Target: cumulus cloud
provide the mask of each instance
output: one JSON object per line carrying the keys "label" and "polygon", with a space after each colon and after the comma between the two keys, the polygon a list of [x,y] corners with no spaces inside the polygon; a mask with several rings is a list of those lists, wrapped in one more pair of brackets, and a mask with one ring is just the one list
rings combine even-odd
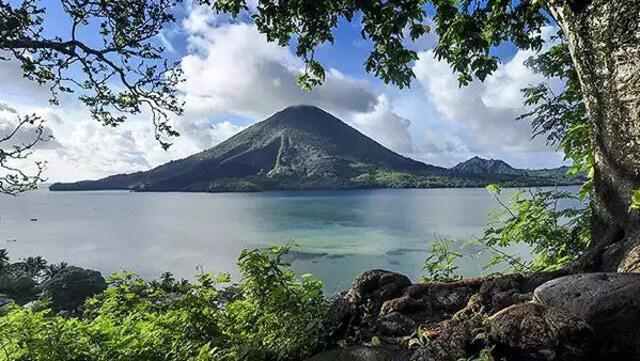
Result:
{"label": "cumulus cloud", "polygon": [[465,142],[470,151],[480,153],[489,151],[518,152],[550,150],[542,140],[531,140],[530,124],[525,121],[515,121],[516,117],[523,112],[523,100],[520,89],[532,84],[536,84],[544,80],[541,76],[534,73],[522,63],[534,53],[527,51],[518,51],[512,60],[500,66],[498,70],[483,82],[476,81],[465,87],[458,87],[457,75],[452,72],[448,64],[435,60],[432,50],[420,53],[420,58],[414,66],[416,79],[435,108],[445,120],[453,124],[467,128]]}
{"label": "cumulus cloud", "polygon": [[378,102],[372,111],[365,113],[358,113],[353,116],[352,124],[365,134],[376,140],[385,146],[397,152],[405,154],[414,153],[414,148],[409,129],[411,122],[407,119],[401,117],[392,111],[389,101],[386,96],[382,95],[378,97]]}
{"label": "cumulus cloud", "polygon": [[376,95],[366,89],[366,83],[348,76],[335,69],[328,69],[325,84],[309,92],[303,91],[296,83],[296,77],[300,74],[303,64],[289,49],[267,42],[266,37],[259,33],[255,25],[248,23],[226,23],[209,11],[195,8],[184,22],[185,29],[188,33],[188,45],[191,53],[181,59],[186,81],[180,86],[185,95],[187,116],[198,117],[211,117],[225,112],[253,118],[262,118],[285,107],[296,104],[307,104],[316,105],[328,111],[339,114],[346,114],[350,112],[364,112],[372,110],[376,103]]}

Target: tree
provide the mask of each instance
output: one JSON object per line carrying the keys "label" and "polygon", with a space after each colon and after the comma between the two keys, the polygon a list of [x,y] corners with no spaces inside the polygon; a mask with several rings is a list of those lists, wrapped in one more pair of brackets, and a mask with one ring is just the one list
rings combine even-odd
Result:
{"label": "tree", "polygon": [[[402,87],[410,85],[412,76],[411,62],[417,60],[417,53],[405,46],[405,33],[413,40],[432,30],[425,23],[427,5],[434,9],[435,32],[439,37],[434,55],[440,60],[446,61],[458,75],[461,87],[476,79],[481,81],[497,69],[499,59],[491,49],[507,40],[521,49],[541,50],[544,43],[540,31],[543,26],[551,24],[560,26],[561,46],[546,54],[547,58],[532,59],[531,64],[551,76],[562,76],[567,83],[567,89],[558,98],[543,87],[529,88],[527,96],[540,112],[524,116],[538,118],[536,133],[555,132],[570,156],[575,158],[584,169],[593,166],[593,203],[592,248],[579,262],[580,269],[616,270],[619,266],[626,270],[640,270],[640,249],[640,213],[631,206],[633,190],[640,188],[640,3],[633,0],[399,0],[378,1],[370,0],[259,1],[253,18],[258,28],[270,40],[285,46],[295,39],[296,53],[308,64],[299,81],[307,89],[324,81],[324,68],[314,57],[314,50],[321,44],[334,42],[333,32],[341,19],[361,21],[362,37],[372,41],[373,48],[364,65],[366,69],[384,81]],[[248,7],[245,0],[203,1],[219,11],[237,15]],[[567,107],[550,119],[537,116],[551,115],[563,106]]]}
{"label": "tree", "polygon": [[[164,49],[156,44],[156,38],[164,27],[175,20],[172,10],[179,1],[169,0],[123,0],[115,1],[93,0],[60,0],[57,4],[46,2],[49,7],[60,6],[69,21],[69,28],[59,33],[43,27],[47,8],[37,0],[8,1],[0,0],[0,61],[17,61],[25,78],[50,88],[52,105],[58,104],[62,93],[75,93],[80,101],[89,108],[92,118],[107,126],[115,126],[127,120],[128,116],[148,111],[155,128],[155,137],[165,150],[171,145],[168,138],[179,135],[169,124],[169,114],[181,115],[183,106],[177,96],[176,86],[182,76],[177,64],[168,62],[162,55]],[[15,149],[10,141],[15,132],[0,136],[0,166],[6,170],[7,175],[0,179],[0,193],[15,194],[31,189],[42,180],[43,163],[36,163],[37,170],[30,176],[22,169],[8,165],[11,159],[23,159],[30,155],[30,150],[42,139],[40,130],[32,144],[17,145]],[[17,130],[27,124],[42,121],[31,117],[25,117],[20,121]],[[98,42],[87,40],[86,33],[99,34]]]}
{"label": "tree", "polygon": [[[30,115],[26,116],[17,116],[17,120],[16,124],[12,126],[7,134],[0,134],[0,171],[0,194],[16,195],[26,191],[35,189],[40,182],[44,181],[43,174],[46,163],[41,161],[34,161],[34,170],[30,172],[17,163],[26,160],[32,154],[32,150],[39,142],[50,140],[51,136],[45,134],[42,119],[36,115]],[[33,135],[27,142],[16,142],[16,135],[23,130],[29,128],[33,128]]]}

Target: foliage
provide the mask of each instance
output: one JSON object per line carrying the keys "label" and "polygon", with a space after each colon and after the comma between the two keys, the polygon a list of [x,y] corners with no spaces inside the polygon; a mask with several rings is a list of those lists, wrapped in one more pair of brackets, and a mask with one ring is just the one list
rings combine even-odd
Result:
{"label": "foliage", "polygon": [[8,252],[6,249],[0,249],[0,271],[2,271],[9,265],[9,261]]}
{"label": "foliage", "polygon": [[[466,84],[474,77],[482,80],[497,69],[498,58],[491,52],[491,48],[509,40],[521,49],[540,49],[543,42],[538,30],[550,21],[543,13],[543,3],[538,1],[494,1],[478,2],[474,0],[363,1],[345,0],[305,2],[276,2],[263,0],[258,2],[257,11],[253,16],[259,30],[266,35],[268,40],[284,46],[293,41],[296,45],[296,54],[305,60],[307,66],[299,81],[306,88],[318,85],[324,80],[324,68],[314,56],[316,47],[335,40],[333,33],[343,19],[349,22],[360,21],[362,39],[369,39],[373,45],[364,65],[366,70],[386,82],[402,87],[410,85],[413,74],[411,63],[417,59],[417,52],[411,49],[406,40],[415,40],[432,31],[440,36],[434,55],[450,64],[453,69],[460,74],[460,84]],[[237,15],[247,8],[247,0],[207,0],[201,2],[210,4],[218,11]],[[432,30],[427,24],[426,7],[431,4],[435,9],[434,21],[436,26]]]}
{"label": "foliage", "polygon": [[169,274],[164,274],[160,281],[148,282],[131,273],[119,272],[109,277],[109,287],[102,293],[87,301],[81,317],[64,317],[52,314],[48,309],[25,308],[15,305],[5,306],[0,317],[0,360],[24,361],[109,360],[153,361],[258,360],[282,360],[303,358],[317,347],[323,334],[327,304],[322,295],[322,284],[306,275],[300,281],[281,259],[288,249],[277,248],[267,251],[244,251],[238,261],[242,277],[239,284],[226,287],[221,286],[230,281],[229,275],[200,274],[196,283],[177,281]]}
{"label": "foliage", "polygon": [[[180,0],[122,0],[116,1],[88,0],[61,0],[56,4],[52,1],[27,0],[13,1],[0,0],[0,61],[15,61],[19,66],[23,77],[47,88],[51,92],[50,103],[58,106],[62,94],[76,94],[78,100],[88,108],[92,117],[105,126],[116,126],[132,115],[149,112],[154,126],[156,139],[165,150],[171,145],[167,138],[179,135],[168,122],[171,114],[182,115],[182,102],[178,99],[176,86],[181,80],[181,71],[176,63],[170,63],[163,55],[164,48],[158,45],[157,37],[165,26],[174,21],[173,8]],[[35,115],[18,116],[17,125],[6,134],[0,135],[0,193],[12,195],[31,190],[44,181],[43,174],[46,162],[35,160],[30,170],[23,161],[30,157],[34,146],[49,138],[43,132],[42,119]],[[45,20],[48,13],[56,13],[57,8],[65,18],[56,24],[68,24],[55,29],[50,28]],[[16,132],[27,126],[34,127],[34,136],[23,144]],[[88,33],[100,35],[98,41],[85,40]]]}
{"label": "foliage", "polygon": [[639,190],[635,190],[633,193],[630,208],[632,210],[640,210],[640,188]]}
{"label": "foliage", "polygon": [[462,257],[462,254],[453,250],[452,246],[455,241],[456,240],[448,238],[446,239],[438,238],[431,246],[431,255],[425,260],[423,270],[428,274],[422,278],[424,282],[434,281],[439,282],[448,282],[461,279],[463,277],[456,273],[458,266],[454,265],[458,259]]}
{"label": "foliage", "polygon": [[[486,267],[491,267],[501,263],[506,263],[516,271],[549,270],[560,268],[584,252],[590,241],[590,207],[579,209],[559,206],[561,201],[577,200],[577,197],[568,192],[553,190],[519,190],[512,196],[510,201],[506,204],[500,197],[501,190],[498,186],[492,185],[486,188],[493,195],[500,206],[500,211],[490,213],[490,220],[483,236],[479,238],[479,242],[492,251],[494,255]],[[530,247],[532,254],[536,257],[531,261],[525,261],[520,257],[508,254],[504,248],[517,244],[524,244]]]}
{"label": "foliage", "polygon": [[350,179],[354,187],[361,188],[441,188],[482,187],[497,182],[507,187],[522,186],[530,186],[570,185],[583,182],[581,178],[562,174],[555,170],[546,170],[524,171],[520,174],[487,174],[479,175],[455,174],[434,174],[427,172],[417,172],[413,173],[382,169],[377,169]]}
{"label": "foliage", "polygon": [[[78,99],[88,107],[93,118],[105,125],[115,126],[125,121],[128,115],[141,113],[143,105],[151,114],[156,132],[156,138],[166,149],[169,145],[161,136],[176,136],[176,132],[168,123],[168,113],[182,114],[181,104],[176,97],[176,86],[180,79],[181,73],[176,64],[169,63],[162,55],[163,49],[155,39],[166,24],[176,21],[171,11],[177,2],[173,0],[128,0],[109,2],[97,0],[60,0],[59,5],[69,24],[68,32],[45,28],[45,15],[49,9],[36,0],[25,0],[14,3],[0,0],[0,50],[3,50],[0,60],[14,60],[19,63],[24,77],[48,88],[51,93],[50,103],[58,104],[61,93],[78,93]],[[82,40],[87,32],[97,33],[102,38],[95,45]]]}
{"label": "foliage", "polygon": [[[39,161],[33,161],[33,170],[29,171],[21,167],[22,163],[32,155],[32,151],[37,144],[51,140],[53,136],[45,134],[44,129],[44,120],[40,117],[34,114],[25,116],[16,116],[16,121],[11,130],[6,134],[0,134],[0,193],[14,196],[23,192],[36,189],[38,184],[45,181],[43,173],[47,162]],[[18,142],[14,138],[17,134],[26,129],[33,131],[33,136],[27,142]]]}
{"label": "foliage", "polygon": [[[565,159],[571,160],[572,164],[569,170],[569,175],[588,175],[588,179],[585,183],[580,193],[580,198],[585,198],[591,192],[594,160],[589,123],[582,93],[580,82],[567,45],[564,41],[562,32],[558,31],[557,35],[550,40],[559,42],[547,50],[528,59],[525,64],[535,72],[547,77],[547,81],[534,86],[530,86],[522,89],[525,99],[524,104],[530,108],[517,118],[531,121],[534,136],[545,136],[548,144],[556,145],[564,151]],[[558,91],[551,88],[550,81],[553,77],[562,81],[562,88]]]}

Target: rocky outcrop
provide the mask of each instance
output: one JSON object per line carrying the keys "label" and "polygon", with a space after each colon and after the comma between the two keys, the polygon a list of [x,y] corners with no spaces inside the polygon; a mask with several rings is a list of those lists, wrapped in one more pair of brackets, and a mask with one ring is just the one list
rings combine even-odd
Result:
{"label": "rocky outcrop", "polygon": [[417,325],[433,325],[448,318],[465,307],[471,297],[479,290],[482,282],[479,278],[449,283],[412,284],[406,276],[383,270],[366,271],[356,279],[351,288],[334,298],[330,313],[330,331],[333,340],[348,344],[360,344],[370,341],[372,337],[379,336],[386,342],[391,344],[406,343],[408,337],[415,333]]}
{"label": "rocky outcrop", "polygon": [[406,348],[398,347],[381,347],[359,346],[333,350],[318,354],[307,361],[402,361],[406,361],[411,351]]}
{"label": "rocky outcrop", "polygon": [[67,311],[73,311],[83,304],[86,299],[106,289],[107,285],[105,280],[98,271],[80,268],[73,266],[68,266],[58,272],[43,285],[43,296],[51,300],[51,307],[54,312]]}
{"label": "rocky outcrop", "polygon": [[549,308],[536,303],[521,303],[507,308],[490,317],[488,321],[489,336],[489,342],[494,348],[494,353],[498,359],[504,359],[523,361],[568,361],[579,360],[586,361],[591,359],[594,342],[593,331],[584,320],[555,308]]}
{"label": "rocky outcrop", "polygon": [[[640,360],[638,330],[640,311],[640,275],[618,274],[583,274],[565,277],[563,272],[531,274],[516,274],[483,278],[474,278],[451,282],[436,282],[413,284],[403,275],[383,270],[374,270],[363,273],[355,280],[352,288],[335,297],[330,314],[330,344],[340,348],[326,355],[334,355],[336,360],[360,360],[355,356],[349,356],[354,350],[392,357],[379,360],[408,361],[455,361],[476,357],[482,353],[491,353],[495,359],[505,361]],[[409,353],[398,354],[388,350],[406,349],[411,345],[414,349]]]}
{"label": "rocky outcrop", "polygon": [[556,279],[546,283],[535,290],[534,296],[536,301],[544,305],[560,309],[570,314],[583,318],[594,330],[603,344],[601,348],[609,355],[616,355],[617,359],[640,359],[640,274],[624,273],[587,273],[568,276]]}

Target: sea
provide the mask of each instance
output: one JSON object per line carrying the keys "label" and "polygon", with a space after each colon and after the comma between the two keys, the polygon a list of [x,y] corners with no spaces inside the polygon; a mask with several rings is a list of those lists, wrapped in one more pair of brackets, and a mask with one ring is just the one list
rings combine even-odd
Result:
{"label": "sea", "polygon": [[[39,254],[52,263],[62,262],[97,270],[107,275],[121,269],[133,272],[146,279],[155,279],[168,270],[179,278],[193,279],[201,272],[228,272],[238,280],[237,258],[243,249],[288,245],[292,248],[287,260],[299,275],[309,273],[323,281],[326,294],[333,294],[347,288],[356,276],[368,269],[385,269],[405,274],[415,281],[424,275],[423,266],[433,242],[453,238],[452,247],[463,255],[456,263],[458,273],[465,276],[476,276],[491,272],[483,267],[490,254],[473,240],[483,233],[490,212],[499,210],[498,202],[484,189],[394,189],[244,193],[141,193],[121,191],[52,192],[43,187],[16,197],[0,196],[0,249],[6,248],[12,261]],[[529,251],[526,246],[516,246],[508,250],[528,258]],[[516,190],[505,189],[500,196],[507,200]],[[578,187],[561,187],[577,193]]]}

